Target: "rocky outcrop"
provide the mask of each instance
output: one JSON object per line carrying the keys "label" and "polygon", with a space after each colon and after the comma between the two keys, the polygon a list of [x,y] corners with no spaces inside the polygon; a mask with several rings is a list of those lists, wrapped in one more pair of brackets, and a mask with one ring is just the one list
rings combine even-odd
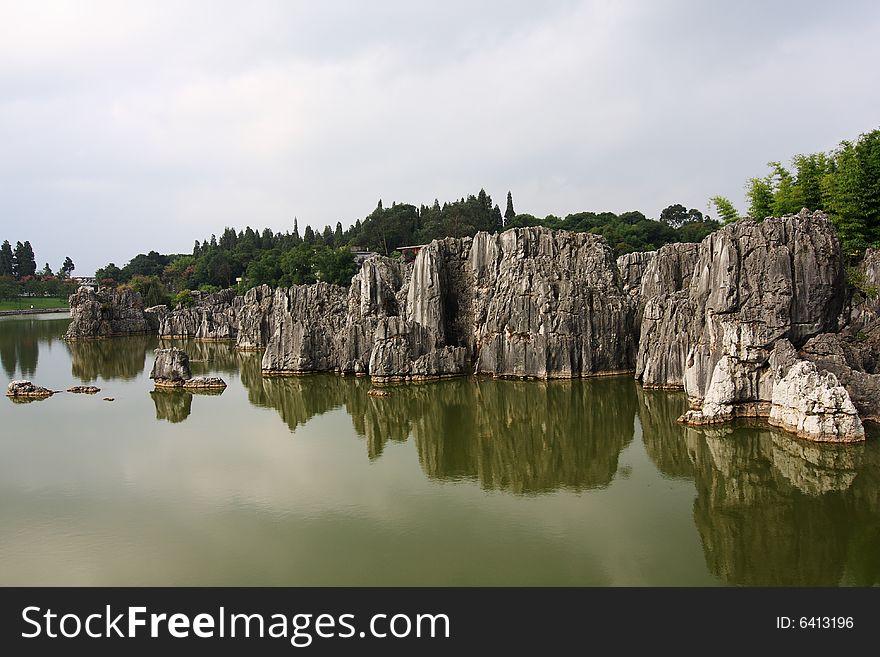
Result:
{"label": "rocky outcrop", "polygon": [[163,321],[170,311],[166,305],[156,305],[144,309],[144,315],[150,332],[159,333]]}
{"label": "rocky outcrop", "polygon": [[642,276],[636,296],[639,307],[638,317],[639,345],[635,366],[636,376],[646,388],[682,388],[689,344],[684,338],[693,320],[693,304],[689,296],[689,289],[699,251],[699,245],[679,243],[662,246],[649,262]]}
{"label": "rocky outcrop", "polygon": [[6,396],[12,398],[27,398],[36,399],[45,398],[53,395],[54,391],[46,388],[34,385],[31,381],[25,380],[14,380],[8,384]]}
{"label": "rocky outcrop", "polygon": [[185,306],[180,304],[172,311],[157,317],[159,324],[159,335],[163,338],[176,338],[189,337],[205,340],[235,340],[238,332],[238,313],[243,304],[243,297],[236,297],[235,290],[231,288],[214,293],[204,293],[196,290],[191,293],[192,306]]}
{"label": "rocky outcrop", "polygon": [[774,383],[769,416],[770,424],[781,427],[801,437],[819,441],[836,442],[852,442],[864,440],[865,433],[855,407],[845,389],[838,382],[833,373],[819,372],[813,362],[799,361],[792,366],[784,377]]}
{"label": "rocky outcrop", "polygon": [[836,334],[830,333],[821,334],[808,341],[801,350],[802,357],[814,363],[820,369],[834,374],[840,383],[846,390],[862,418],[880,423],[880,352],[880,323],[875,323],[855,335],[845,332]]}
{"label": "rocky outcrop", "polygon": [[193,377],[190,368],[190,357],[185,351],[178,348],[156,349],[156,357],[150,376],[154,381],[157,388],[182,388],[195,391],[204,390],[223,390],[227,385],[222,378],[211,376],[201,376]]}
{"label": "rocky outcrop", "polygon": [[613,255],[604,238],[591,234],[528,228],[507,231],[496,235],[477,233],[469,256],[472,273],[473,316],[476,372],[505,377],[550,378],[568,378],[633,370],[636,351],[634,328],[636,308],[630,297],[624,293]]}
{"label": "rocky outcrop", "polygon": [[641,287],[643,275],[657,253],[656,251],[647,251],[645,252],[633,252],[619,256],[616,261],[617,266],[619,271],[624,292],[631,295],[638,296]]}
{"label": "rocky outcrop", "polygon": [[272,322],[274,329],[269,339],[262,363],[263,371],[270,374],[279,373],[292,374],[319,371],[338,371],[340,361],[337,346],[344,331],[347,315],[347,291],[343,288],[325,283],[277,289],[274,293]]}
{"label": "rocky outcrop", "polygon": [[67,392],[71,393],[82,394],[87,394],[92,395],[96,394],[102,390],[98,387],[92,386],[81,386],[73,386],[67,389]]}
{"label": "rocky outcrop", "polygon": [[186,352],[178,348],[156,349],[156,357],[149,378],[154,380],[156,386],[161,386],[173,387],[182,386],[185,381],[192,378],[189,362],[189,357]]}
{"label": "rocky outcrop", "polygon": [[[635,306],[623,289],[610,249],[602,237],[537,228],[511,230],[496,236],[481,232],[474,238],[436,240],[421,250],[412,266],[385,258],[370,258],[347,290],[321,283],[278,290],[262,312],[242,311],[247,320],[247,346],[254,345],[269,333],[262,369],[271,374],[329,371],[368,373],[376,382],[440,378],[478,372],[500,377],[567,378],[632,370],[635,353]],[[265,292],[257,292],[253,300],[265,299]]]}
{"label": "rocky outcrop", "polygon": [[75,340],[147,333],[150,329],[140,294],[133,290],[125,288],[110,289],[102,286],[96,290],[87,286],[82,286],[69,299],[71,321],[64,337],[68,340]]}
{"label": "rocky outcrop", "polygon": [[[835,330],[844,298],[844,270],[837,237],[829,219],[824,214],[806,212],[763,221],[741,220],[710,235],[697,247],[691,276],[684,276],[687,266],[674,267],[666,274],[652,279],[646,270],[642,284],[645,306],[636,372],[648,386],[682,384],[695,411],[686,414],[685,421],[702,424],[725,420],[741,415],[769,415],[775,383],[787,375],[793,358],[786,356],[787,368],[771,367],[771,355],[780,341],[799,347],[815,335]],[[680,262],[687,265],[692,254],[684,252]],[[651,265],[662,263],[662,248]]]}
{"label": "rocky outcrop", "polygon": [[214,376],[197,376],[183,382],[183,389],[191,391],[202,391],[220,390],[224,389],[228,386],[222,378]]}

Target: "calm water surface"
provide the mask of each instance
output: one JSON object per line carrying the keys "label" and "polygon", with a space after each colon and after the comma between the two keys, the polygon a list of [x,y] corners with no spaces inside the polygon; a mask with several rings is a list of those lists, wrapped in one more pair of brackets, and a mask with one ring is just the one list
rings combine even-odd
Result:
{"label": "calm water surface", "polygon": [[686,404],[682,394],[643,391],[628,377],[545,383],[468,379],[393,388],[391,398],[368,397],[369,380],[328,375],[275,379],[261,378],[258,354],[240,354],[226,344],[168,342],[188,349],[194,373],[221,375],[230,386],[220,395],[153,392],[148,376],[158,338],[146,336],[70,344],[60,340],[69,319],[50,315],[0,319],[0,363],[7,380],[24,377],[54,390],[89,382],[103,388],[98,396],[63,394],[30,403],[0,402],[0,585],[874,585],[880,583],[880,445],[876,431],[866,445],[847,447],[812,445],[765,428],[689,429],[675,423]]}

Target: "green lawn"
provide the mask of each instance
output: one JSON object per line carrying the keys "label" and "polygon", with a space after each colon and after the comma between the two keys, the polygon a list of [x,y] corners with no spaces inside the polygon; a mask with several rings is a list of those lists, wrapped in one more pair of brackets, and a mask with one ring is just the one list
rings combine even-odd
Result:
{"label": "green lawn", "polygon": [[68,298],[36,297],[21,297],[16,299],[11,299],[0,300],[0,311],[26,309],[34,308],[35,309],[44,309],[69,308]]}

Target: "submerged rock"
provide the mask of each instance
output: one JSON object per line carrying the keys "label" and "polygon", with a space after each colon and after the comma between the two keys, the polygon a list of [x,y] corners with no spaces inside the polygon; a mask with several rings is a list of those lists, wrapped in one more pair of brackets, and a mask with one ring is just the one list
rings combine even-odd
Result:
{"label": "submerged rock", "polygon": [[45,398],[53,395],[54,391],[46,388],[34,385],[30,380],[13,380],[8,384],[6,396],[11,397],[30,398],[34,399],[39,398]]}
{"label": "submerged rock", "polygon": [[227,386],[226,382],[220,377],[208,376],[198,376],[185,381],[182,384],[183,388],[189,390],[193,389],[220,390],[225,389]]}
{"label": "submerged rock", "polygon": [[74,386],[67,389],[67,392],[71,393],[88,394],[92,395],[97,393],[101,391],[101,389],[97,387],[93,386]]}

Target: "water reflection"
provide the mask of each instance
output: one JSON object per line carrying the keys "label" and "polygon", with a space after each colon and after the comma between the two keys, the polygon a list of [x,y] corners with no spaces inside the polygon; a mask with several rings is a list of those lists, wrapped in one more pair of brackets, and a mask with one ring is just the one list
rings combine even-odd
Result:
{"label": "water reflection", "polygon": [[119,379],[124,380],[133,380],[144,372],[147,353],[155,349],[158,343],[158,337],[147,335],[135,335],[108,339],[86,340],[65,343],[70,353],[72,375],[85,382],[91,382],[101,378],[105,380]]}
{"label": "water reflection", "polygon": [[389,441],[405,442],[412,434],[423,471],[430,478],[452,480],[465,478],[478,480],[483,488],[529,494],[547,492],[563,488],[579,490],[608,486],[617,471],[619,453],[632,439],[638,400],[633,393],[634,382],[626,378],[585,381],[524,382],[465,379],[389,387],[390,397],[369,397],[370,381],[357,377],[319,376],[261,378],[258,355],[245,355],[241,364],[241,377],[253,405],[275,408],[292,431],[316,415],[344,406],[357,434],[365,438],[368,458],[378,459]]}
{"label": "water reflection", "polygon": [[61,338],[69,321],[68,317],[60,315],[53,319],[42,319],[35,316],[13,316],[0,319],[0,330],[4,338],[0,340],[0,364],[8,378],[33,378],[37,369],[40,344],[50,346]]}
{"label": "water reflection", "polygon": [[151,397],[155,405],[157,420],[166,420],[172,423],[178,423],[182,422],[190,416],[193,396],[190,392],[185,391],[167,390],[155,390],[150,392]]}
{"label": "water reflection", "polygon": [[[563,488],[577,491],[608,486],[617,471],[619,453],[632,440],[637,401],[632,394],[633,381],[624,378],[584,381],[523,382],[482,379],[444,383],[431,390],[421,391],[418,407],[423,411],[415,420],[414,437],[423,469],[429,477],[443,479],[476,478],[484,488],[530,494],[548,492]],[[379,412],[385,412],[385,403],[402,397],[405,404],[408,395],[376,399]]]}
{"label": "water reflection", "polygon": [[[178,562],[185,571],[204,551],[217,550],[246,571],[259,563],[290,564],[299,574],[320,563],[329,574],[350,563],[351,550],[335,546],[368,545],[357,554],[382,554],[399,547],[393,572],[434,573],[442,584],[466,570],[470,582],[497,565],[496,584],[533,571],[535,582],[590,583],[718,583],[737,585],[880,585],[880,439],[875,432],[865,446],[816,445],[758,426],[693,429],[675,423],[687,404],[682,394],[643,391],[628,377],[547,383],[467,379],[391,387],[389,397],[370,398],[368,379],[330,375],[263,379],[259,353],[238,354],[230,344],[172,341],[190,352],[193,374],[223,373],[229,385],[223,401],[194,399],[191,391],[154,391],[147,377],[157,339],[146,336],[78,343],[51,349],[67,321],[0,322],[0,360],[9,377],[20,371],[47,385],[66,386],[71,369],[79,379],[117,381],[103,388],[118,401],[109,405],[85,396],[59,395],[35,409],[1,405],[5,495],[26,501],[7,506],[0,557],[8,574],[49,542],[40,531],[72,517],[74,530],[59,533],[57,574],[79,558],[70,538],[91,522],[101,540],[83,549],[78,562],[99,571],[119,536],[157,556],[170,544],[162,523],[204,538],[200,548],[181,547]],[[107,436],[92,430],[95,420],[133,429]],[[157,535],[145,537],[135,517],[156,517]],[[143,496],[161,505],[133,513]],[[584,563],[597,564],[602,576],[577,571]],[[216,583],[218,574],[207,567],[200,582]],[[60,491],[56,499],[31,494],[49,488]],[[250,536],[254,542],[238,553],[239,536]],[[13,551],[9,538],[32,536]],[[119,573],[138,568],[134,556]],[[623,574],[616,581],[606,578],[617,567]],[[314,548],[290,558],[308,541]],[[303,426],[324,413],[325,421]],[[521,560],[504,562],[501,552]],[[357,572],[373,572],[373,561]],[[119,576],[104,570],[105,582]],[[68,512],[72,501],[82,513]],[[479,488],[502,494],[482,495]]]}

